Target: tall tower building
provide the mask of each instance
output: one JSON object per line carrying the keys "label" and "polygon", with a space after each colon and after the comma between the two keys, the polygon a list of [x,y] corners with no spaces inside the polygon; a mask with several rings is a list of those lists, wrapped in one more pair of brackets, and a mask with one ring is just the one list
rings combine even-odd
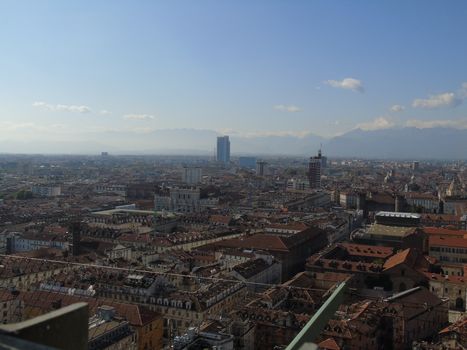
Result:
{"label": "tall tower building", "polygon": [[317,189],[321,187],[321,176],[322,158],[321,149],[320,149],[317,156],[310,157],[309,163],[308,176],[309,181],[311,190],[312,189]]}
{"label": "tall tower building", "polygon": [[266,171],[267,163],[264,161],[257,161],[256,164],[256,175],[261,176],[262,176],[266,175]]}
{"label": "tall tower building", "polygon": [[224,164],[228,164],[230,161],[230,145],[229,136],[220,136],[222,137],[217,137],[217,155],[216,159],[218,163],[219,162]]}

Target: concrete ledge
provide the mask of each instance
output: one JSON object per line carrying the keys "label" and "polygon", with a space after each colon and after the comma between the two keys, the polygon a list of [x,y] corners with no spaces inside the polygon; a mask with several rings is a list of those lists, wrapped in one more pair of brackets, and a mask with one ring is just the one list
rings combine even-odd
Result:
{"label": "concrete ledge", "polygon": [[82,302],[73,304],[34,318],[29,320],[13,324],[1,325],[0,332],[6,333],[6,335],[22,339],[31,342],[59,349],[74,350],[86,350],[88,346],[88,325],[89,315],[87,303]]}

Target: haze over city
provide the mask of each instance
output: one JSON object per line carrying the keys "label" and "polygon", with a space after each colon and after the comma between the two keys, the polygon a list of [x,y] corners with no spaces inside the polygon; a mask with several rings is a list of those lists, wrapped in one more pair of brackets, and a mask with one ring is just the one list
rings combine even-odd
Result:
{"label": "haze over city", "polygon": [[[0,101],[0,146],[5,153],[93,153],[108,150],[115,153],[177,153],[212,154],[215,136],[226,134],[237,140],[232,146],[232,153],[252,153],[304,155],[324,144],[332,155],[378,157],[378,152],[362,154],[362,148],[333,138],[361,128],[370,137],[381,139],[374,131],[389,130],[391,139],[404,141],[406,128],[421,130],[422,138],[450,138],[457,150],[467,147],[467,108],[466,33],[467,4],[463,2],[389,1],[377,4],[370,1],[339,2],[319,1],[218,2],[124,2],[1,1],[0,6]],[[447,150],[434,157],[450,157]],[[421,149],[407,156],[420,157]],[[452,158],[461,158],[463,154],[455,153]],[[372,142],[363,149],[376,147]]]}

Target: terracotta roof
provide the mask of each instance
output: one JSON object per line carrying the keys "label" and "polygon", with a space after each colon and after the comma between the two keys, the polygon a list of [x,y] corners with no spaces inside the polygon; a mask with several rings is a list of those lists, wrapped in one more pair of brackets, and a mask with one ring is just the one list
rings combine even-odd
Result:
{"label": "terracotta roof", "polygon": [[436,222],[451,221],[458,221],[460,220],[460,216],[456,215],[446,214],[422,214],[422,221],[432,221]]}
{"label": "terracotta roof", "polygon": [[435,246],[454,247],[463,248],[467,248],[467,239],[464,238],[440,236],[430,236],[429,239],[429,245],[430,247]]}
{"label": "terracotta roof", "polygon": [[229,239],[219,242],[215,243],[217,245],[229,247],[270,250],[288,252],[289,250],[287,246],[282,237],[275,235],[261,234],[257,234],[252,236],[243,238],[239,238]]}
{"label": "terracotta roof", "polygon": [[431,236],[436,235],[446,235],[455,237],[459,237],[461,238],[467,235],[467,231],[463,230],[454,229],[438,227],[425,227],[424,226],[423,231]]}
{"label": "terracotta roof", "polygon": [[231,222],[232,218],[231,216],[217,215],[212,215],[209,219],[210,222],[219,223],[227,225]]}
{"label": "terracotta roof", "polygon": [[394,255],[387,260],[386,261],[383,266],[384,270],[387,270],[393,267],[403,263],[408,263],[410,258],[413,256],[413,250],[409,248],[408,248]]}
{"label": "terracotta roof", "polygon": [[467,276],[446,275],[436,274],[428,272],[424,272],[425,276],[429,279],[433,281],[443,282],[450,283],[465,285],[467,281]]}
{"label": "terracotta roof", "polygon": [[228,239],[211,244],[218,247],[224,247],[239,248],[272,251],[288,252],[292,249],[303,244],[303,243],[312,239],[317,249],[321,245],[323,248],[327,243],[326,232],[314,226],[303,231],[284,237],[272,234],[257,234],[250,236]]}
{"label": "terracotta roof", "polygon": [[300,223],[280,224],[274,223],[269,225],[268,226],[267,224],[266,229],[270,229],[270,228],[274,229],[289,230],[301,231],[306,229],[309,227],[305,224],[304,223]]}
{"label": "terracotta roof", "polygon": [[465,334],[467,330],[467,317],[464,317],[456,322],[441,330],[439,333],[441,335],[452,332],[460,333],[464,333]]}
{"label": "terracotta roof", "polygon": [[357,256],[376,257],[387,258],[393,254],[393,247],[375,246],[360,244],[345,243],[341,243],[340,246],[346,249],[349,254]]}
{"label": "terracotta roof", "polygon": [[339,350],[341,349],[333,338],[329,338],[325,340],[318,344],[318,348],[320,349],[327,350]]}

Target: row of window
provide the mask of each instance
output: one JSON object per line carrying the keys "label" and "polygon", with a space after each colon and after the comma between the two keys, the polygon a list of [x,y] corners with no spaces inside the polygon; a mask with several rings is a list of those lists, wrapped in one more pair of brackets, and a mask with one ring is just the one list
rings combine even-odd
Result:
{"label": "row of window", "polygon": [[440,247],[433,246],[429,248],[431,249],[429,250],[436,252],[443,252],[452,253],[463,254],[467,254],[467,249],[461,248]]}

